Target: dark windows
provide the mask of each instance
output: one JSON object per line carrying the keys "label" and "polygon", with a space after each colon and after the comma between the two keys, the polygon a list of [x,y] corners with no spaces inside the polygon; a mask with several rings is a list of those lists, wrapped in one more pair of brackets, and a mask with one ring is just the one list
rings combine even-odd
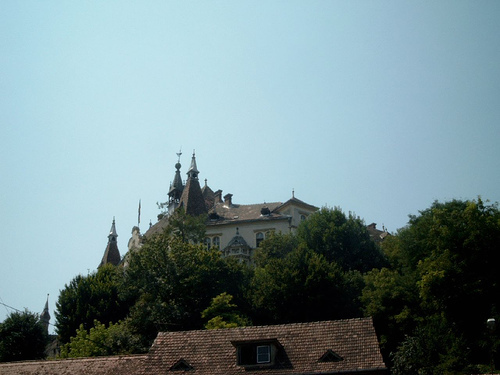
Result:
{"label": "dark windows", "polygon": [[264,240],[264,234],[262,232],[258,232],[256,235],[256,247],[259,247],[260,243]]}
{"label": "dark windows", "polygon": [[245,345],[241,345],[238,349],[238,365],[249,365],[266,364],[271,362],[271,349],[270,345],[264,345],[249,344]]}
{"label": "dark windows", "polygon": [[262,363],[270,363],[271,361],[271,350],[270,345],[260,345],[262,346],[257,346],[257,363],[261,364]]}
{"label": "dark windows", "polygon": [[215,249],[220,249],[220,238],[216,236],[216,237],[213,238],[213,247],[217,248]]}
{"label": "dark windows", "polygon": [[233,344],[237,349],[237,365],[244,366],[267,367],[275,365],[275,359],[282,347],[276,339],[270,339],[268,340],[261,340],[249,342],[233,342]]}

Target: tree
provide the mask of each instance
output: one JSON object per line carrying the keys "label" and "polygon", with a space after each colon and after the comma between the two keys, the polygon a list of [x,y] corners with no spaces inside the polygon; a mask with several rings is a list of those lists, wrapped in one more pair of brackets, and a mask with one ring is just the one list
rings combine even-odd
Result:
{"label": "tree", "polygon": [[237,309],[237,305],[232,303],[233,296],[225,292],[213,298],[209,307],[202,312],[202,318],[209,320],[205,325],[205,328],[212,329],[231,328],[250,325],[250,320],[246,317],[241,315],[241,314]]}
{"label": "tree", "polygon": [[115,324],[111,323],[107,327],[96,320],[90,330],[86,330],[82,323],[76,332],[76,336],[70,338],[70,342],[61,347],[60,357],[65,358],[102,356],[109,355],[121,355],[145,352],[148,349],[143,347],[139,336],[132,333],[130,329],[125,322],[120,321]]}
{"label": "tree", "polygon": [[[466,366],[488,362],[486,320],[491,317],[498,319],[500,308],[500,275],[497,268],[500,260],[498,245],[500,241],[500,213],[496,204],[487,205],[480,198],[476,201],[461,201],[455,200],[443,203],[435,202],[417,216],[411,216],[407,227],[403,228],[389,241],[383,243],[383,249],[389,259],[392,269],[371,272],[365,277],[366,285],[362,298],[366,313],[372,314],[379,332],[391,343],[388,347],[395,351],[393,359],[408,363],[409,353],[427,353],[418,370],[425,373],[425,368],[432,368],[435,373],[443,373],[464,371]],[[395,326],[397,321],[404,322],[405,340],[400,327]],[[498,341],[488,345],[497,346]],[[433,348],[431,356],[428,348]]]}
{"label": "tree", "polygon": [[56,330],[62,343],[67,343],[71,337],[75,335],[77,330],[82,324],[85,330],[92,328],[95,320],[106,322],[117,322],[125,317],[128,312],[128,306],[120,297],[120,290],[122,282],[122,268],[109,264],[99,268],[96,272],[86,276],[78,275],[61,291],[57,302],[56,321]]}
{"label": "tree", "polygon": [[208,307],[212,299],[221,293],[226,292],[240,299],[242,295],[242,286],[245,282],[245,277],[244,265],[236,263],[232,260],[222,258],[220,251],[189,243],[176,236],[172,236],[165,232],[148,240],[139,252],[133,254],[130,261],[130,265],[125,271],[125,284],[127,292],[134,301],[130,314],[130,323],[134,330],[142,335],[146,342],[151,342],[159,331],[198,329],[203,327],[202,311]]}
{"label": "tree", "polygon": [[263,267],[256,267],[251,286],[251,296],[255,312],[254,318],[260,324],[269,324],[299,322],[345,318],[357,316],[359,312],[359,305],[357,299],[362,287],[362,277],[356,270],[346,274],[335,262],[328,262],[324,256],[315,252],[304,246],[299,246],[281,258],[270,258]]}
{"label": "tree", "polygon": [[380,266],[384,265],[384,257],[377,246],[370,237],[369,233],[363,221],[359,218],[350,213],[347,217],[340,208],[329,209],[323,208],[318,211],[310,215],[308,219],[302,222],[297,229],[297,234],[299,243],[304,243],[307,247],[324,256],[327,261],[331,262],[335,262],[345,271],[357,270],[363,273]]}
{"label": "tree", "polygon": [[206,229],[206,215],[195,216],[189,215],[186,213],[183,207],[180,207],[175,210],[174,214],[169,217],[168,224],[166,228],[166,234],[180,238],[184,242],[201,243],[205,237]]}
{"label": "tree", "polygon": [[25,310],[24,312],[12,312],[0,325],[0,361],[4,362],[15,361],[41,359],[45,358],[45,348],[48,342],[48,335],[43,325],[40,321],[38,315]]}

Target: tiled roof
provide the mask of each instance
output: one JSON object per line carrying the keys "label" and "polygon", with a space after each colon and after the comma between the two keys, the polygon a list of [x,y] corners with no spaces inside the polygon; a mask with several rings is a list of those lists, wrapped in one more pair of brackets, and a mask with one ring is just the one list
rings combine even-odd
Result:
{"label": "tiled roof", "polygon": [[[209,214],[216,213],[219,218],[217,221],[210,221],[206,224],[211,225],[226,224],[229,222],[237,222],[246,221],[263,220],[267,221],[272,220],[281,220],[286,219],[289,217],[274,211],[283,204],[280,202],[273,203],[267,203],[244,205],[240,205],[234,204],[228,205],[224,203],[218,203],[210,210]],[[269,208],[270,214],[268,215],[262,215],[261,211],[263,207]]]}
{"label": "tiled roof", "polygon": [[[188,374],[214,375],[219,374],[248,374],[254,372],[258,374],[333,374],[338,373],[347,374],[361,371],[377,373],[385,371],[385,365],[381,356],[376,335],[371,318],[269,326],[261,326],[227,329],[160,333],[152,346],[149,356],[139,374],[149,374],[170,373],[170,369],[181,360],[194,368]],[[281,348],[280,360],[270,367],[250,368],[237,365],[235,342],[259,341],[260,340],[277,340]],[[323,362],[319,361],[329,350],[341,357],[341,361]]]}
{"label": "tiled roof", "polygon": [[113,241],[109,241],[107,245],[106,249],[100,264],[99,267],[100,267],[106,264],[110,263],[116,266],[120,263],[121,259],[121,258],[117,245],[117,243]]}
{"label": "tiled roof", "polygon": [[205,202],[200,186],[199,181],[194,178],[189,178],[183,191],[180,200],[180,206],[183,206],[186,214],[196,216],[207,213]]}
{"label": "tiled roof", "polygon": [[[0,363],[0,375],[47,375],[51,374],[68,375],[118,375],[175,374],[184,373],[196,375],[243,374],[328,374],[380,374],[386,371],[371,318],[267,326],[259,326],[228,329],[172,332],[159,333],[148,355],[102,357],[61,360]],[[238,344],[248,342],[257,343],[261,342],[275,343],[279,349],[275,363],[269,366],[247,367],[238,365],[236,356]]]}
{"label": "tiled roof", "polygon": [[0,363],[0,375],[75,375],[79,374],[94,375],[108,375],[137,374],[147,356],[145,355],[131,355],[129,356],[101,357],[58,360],[18,362]]}
{"label": "tiled roof", "polygon": [[275,209],[277,212],[281,211],[288,206],[292,204],[296,205],[311,211],[315,211],[318,210],[318,207],[309,204],[301,200],[294,197],[293,197]]}

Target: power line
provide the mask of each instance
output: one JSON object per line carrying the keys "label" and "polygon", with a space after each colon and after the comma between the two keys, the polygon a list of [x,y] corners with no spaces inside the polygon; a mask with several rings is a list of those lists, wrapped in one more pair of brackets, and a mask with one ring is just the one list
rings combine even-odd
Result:
{"label": "power line", "polygon": [[1,301],[0,300],[0,304],[6,307],[7,308],[9,308],[18,312],[22,312],[22,311],[18,309],[13,307],[6,304]]}

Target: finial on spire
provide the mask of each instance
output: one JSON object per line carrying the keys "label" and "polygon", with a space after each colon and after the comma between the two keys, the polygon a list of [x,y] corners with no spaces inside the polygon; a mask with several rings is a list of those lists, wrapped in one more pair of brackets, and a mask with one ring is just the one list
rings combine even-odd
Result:
{"label": "finial on spire", "polygon": [[294,188],[292,188],[292,198],[294,198]]}
{"label": "finial on spire", "polygon": [[193,150],[193,152],[191,164],[189,169],[187,173],[189,179],[193,178],[194,179],[198,179],[198,175],[199,171],[197,169],[195,153],[195,150]]}
{"label": "finial on spire", "polygon": [[180,157],[182,154],[182,150],[181,152],[182,146],[177,154],[176,152],[176,154],[178,157],[178,163],[180,163]]}

